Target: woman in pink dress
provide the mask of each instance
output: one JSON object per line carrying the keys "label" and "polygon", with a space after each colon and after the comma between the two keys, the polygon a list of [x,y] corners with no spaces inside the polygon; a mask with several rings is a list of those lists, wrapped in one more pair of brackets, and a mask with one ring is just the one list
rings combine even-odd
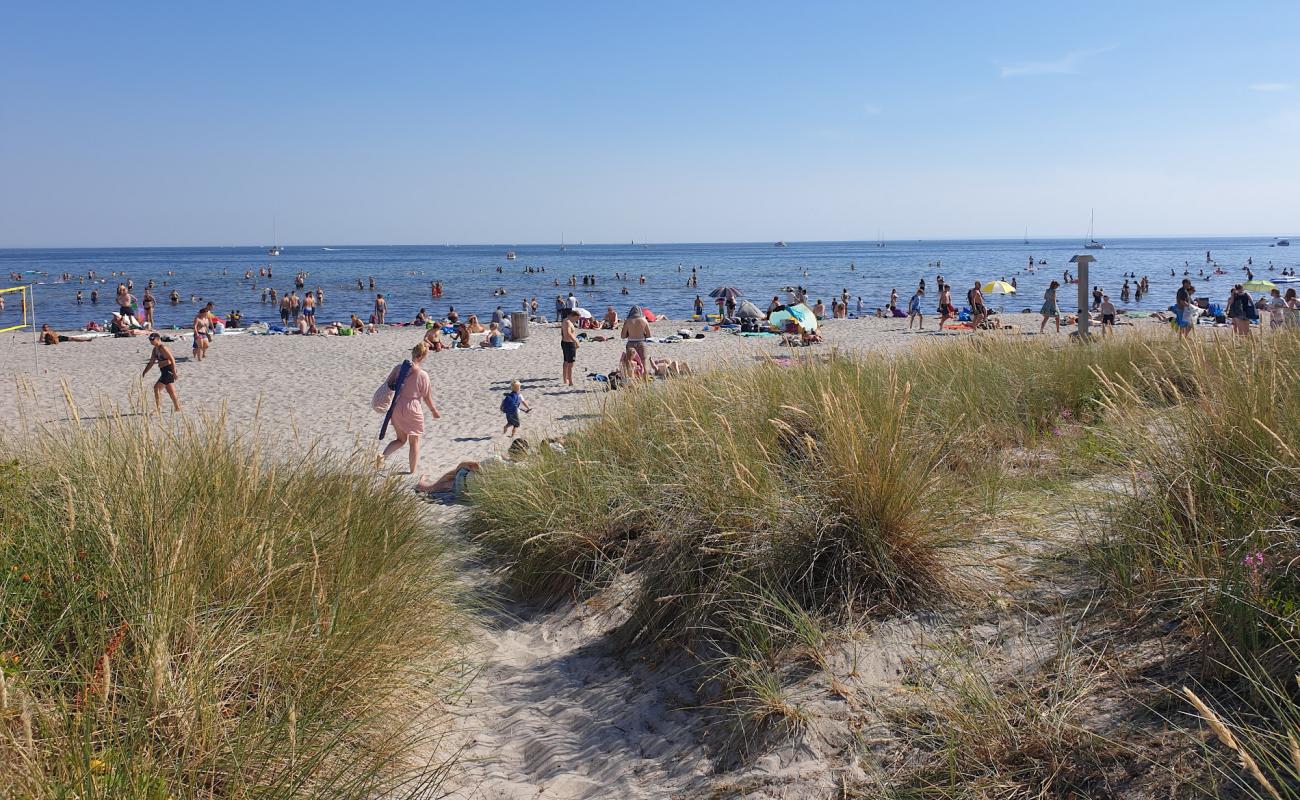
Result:
{"label": "woman in pink dress", "polygon": [[[440,414],[432,402],[430,377],[420,366],[428,353],[428,345],[422,341],[411,350],[411,368],[402,385],[392,400],[391,422],[396,434],[396,439],[387,445],[380,458],[381,462],[409,443],[409,459],[410,473],[414,474],[418,463],[420,439],[424,432],[424,415],[422,405],[427,406],[434,419],[440,418]],[[386,378],[389,386],[395,385],[401,366],[397,365]]]}

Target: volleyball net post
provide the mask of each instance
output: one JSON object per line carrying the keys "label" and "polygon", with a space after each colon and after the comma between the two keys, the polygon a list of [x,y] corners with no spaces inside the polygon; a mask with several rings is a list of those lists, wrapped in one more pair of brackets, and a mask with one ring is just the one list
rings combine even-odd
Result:
{"label": "volleyball net post", "polygon": [[[21,317],[21,323],[0,327],[0,333],[22,330],[30,327],[34,333],[36,329],[36,312],[35,308],[33,286],[29,284],[5,288],[0,288],[0,298],[8,309],[10,302],[10,297],[16,294],[20,303]],[[33,355],[37,368],[39,372],[39,351],[37,347],[37,337],[33,335]]]}

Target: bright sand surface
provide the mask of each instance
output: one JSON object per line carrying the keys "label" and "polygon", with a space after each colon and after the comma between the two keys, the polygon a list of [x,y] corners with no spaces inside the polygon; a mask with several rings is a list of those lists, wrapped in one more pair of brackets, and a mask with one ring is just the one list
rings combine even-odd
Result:
{"label": "bright sand surface", "polygon": [[[372,335],[355,337],[241,334],[216,336],[203,363],[191,361],[189,340],[169,344],[178,361],[178,387],[185,416],[224,412],[228,423],[242,432],[253,428],[282,444],[286,458],[314,444],[341,455],[374,453],[381,418],[369,405],[374,391],[422,335],[414,328],[391,328]],[[529,338],[516,349],[482,349],[430,353],[424,364],[432,380],[434,401],[443,418],[427,418],[420,472],[436,476],[460,461],[499,453],[507,443],[499,401],[513,378],[521,381],[533,412],[523,415],[522,435],[531,439],[562,433],[598,409],[611,394],[586,375],[615,369],[623,345],[617,340],[581,344],[572,388],[560,384],[561,362],[558,327],[531,325]],[[99,339],[33,348],[29,332],[0,335],[0,430],[10,435],[26,427],[69,421],[68,396],[82,419],[153,408],[152,389],[158,371],[139,376],[151,352],[145,337]],[[783,348],[776,337],[752,338],[711,331],[700,341],[650,345],[651,357],[684,360],[695,370],[732,361],[826,353],[834,349],[891,351],[910,342],[934,341],[934,319],[929,319],[925,336],[907,332],[905,320],[872,319],[827,321],[822,328],[827,343],[806,348]],[[666,336],[690,324],[670,321],[654,324],[656,336]],[[390,458],[389,469],[405,471],[405,454]],[[171,414],[164,394],[164,415]]]}

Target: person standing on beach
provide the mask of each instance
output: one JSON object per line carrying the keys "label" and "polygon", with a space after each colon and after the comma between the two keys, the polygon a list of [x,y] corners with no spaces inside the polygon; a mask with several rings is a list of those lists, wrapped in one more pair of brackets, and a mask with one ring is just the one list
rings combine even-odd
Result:
{"label": "person standing on beach", "polygon": [[1098,310],[1101,316],[1101,325],[1103,337],[1110,335],[1113,331],[1116,320],[1117,310],[1107,294],[1103,294],[1102,299],[1098,306]]}
{"label": "person standing on beach", "polygon": [[1175,312],[1176,316],[1175,321],[1180,335],[1185,336],[1190,335],[1193,322],[1191,307],[1195,290],[1189,278],[1184,278],[1176,294]]}
{"label": "person standing on beach", "polygon": [[922,290],[918,287],[917,291],[913,294],[909,301],[908,317],[909,319],[908,329],[910,330],[914,319],[918,324],[918,331],[923,329],[923,316],[921,308],[921,302]]}
{"label": "person standing on beach", "polygon": [[153,386],[156,411],[161,412],[161,392],[165,389],[173,403],[174,411],[179,412],[181,408],[174,384],[178,377],[176,361],[173,355],[162,341],[161,336],[156,332],[149,335],[149,340],[153,348],[151,357],[140,377],[144,377],[155,364],[159,367],[159,377]]}
{"label": "person standing on beach", "polygon": [[565,385],[574,386],[573,373],[578,346],[573,318],[577,314],[567,309],[562,312],[561,319],[562,381]]}
{"label": "person standing on beach", "polygon": [[312,291],[305,291],[302,303],[302,317],[305,322],[306,328],[309,333],[316,333],[315,323],[316,301]]}
{"label": "person standing on beach", "polygon": [[[420,451],[420,441],[424,433],[424,418],[423,407],[427,407],[435,420],[441,417],[431,398],[431,381],[426,371],[420,368],[430,348],[423,340],[411,349],[410,370],[392,398],[391,420],[396,436],[395,440],[387,445],[377,461],[381,463],[405,445],[409,446],[409,466],[411,475],[415,473],[418,463]],[[395,386],[402,365],[397,365],[387,377],[385,382],[390,388]]]}
{"label": "person standing on beach", "polygon": [[1228,302],[1227,315],[1231,321],[1234,333],[1241,336],[1250,336],[1251,322],[1257,315],[1254,304],[1249,295],[1239,283],[1232,288]]}
{"label": "person standing on beach", "polygon": [[290,295],[287,293],[280,298],[279,307],[280,318],[283,326],[287,327],[289,324],[289,320],[291,313],[291,302]]}
{"label": "person standing on beach", "polygon": [[380,325],[385,324],[384,320],[386,312],[386,301],[381,293],[376,295],[374,307],[375,324]]}
{"label": "person standing on beach", "polygon": [[938,311],[940,316],[939,325],[940,332],[942,331],[947,320],[951,318],[952,314],[951,295],[949,287],[940,281],[939,286]]}
{"label": "person standing on beach", "polygon": [[635,354],[640,360],[642,365],[647,364],[646,342],[652,335],[651,329],[640,306],[632,306],[624,322],[620,332],[620,337],[625,340],[625,354]]}
{"label": "person standing on beach", "polygon": [[973,328],[978,328],[983,322],[986,316],[984,301],[980,282],[976,281],[973,287],[968,293],[968,300],[970,305],[972,318],[971,321]]}
{"label": "person standing on beach", "polygon": [[150,288],[146,288],[143,298],[143,306],[144,312],[143,317],[143,321],[147,327],[152,328],[154,324],[154,313],[155,299]]}
{"label": "person standing on beach", "polygon": [[209,326],[207,306],[199,310],[194,317],[194,361],[201,362],[208,353],[208,341],[212,339],[208,331]]}
{"label": "person standing on beach", "polygon": [[502,433],[513,437],[517,434],[521,424],[518,414],[520,407],[526,412],[532,410],[521,394],[521,382],[514,379],[511,384],[511,391],[504,396],[500,407],[506,418],[506,422]]}
{"label": "person standing on beach", "polygon": [[124,283],[118,285],[116,293],[115,301],[119,307],[119,312],[123,317],[132,315],[131,303],[131,299],[129,291]]}
{"label": "person standing on beach", "polygon": [[1057,281],[1053,280],[1044,294],[1044,302],[1040,310],[1042,317],[1040,324],[1040,333],[1044,332],[1046,323],[1050,317],[1055,321],[1056,333],[1060,333],[1060,313],[1057,301],[1057,291],[1060,285]]}

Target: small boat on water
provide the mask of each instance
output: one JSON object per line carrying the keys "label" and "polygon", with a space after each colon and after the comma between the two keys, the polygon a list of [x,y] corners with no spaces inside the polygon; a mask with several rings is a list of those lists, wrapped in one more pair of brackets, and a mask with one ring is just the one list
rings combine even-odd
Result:
{"label": "small boat on water", "polygon": [[1290,246],[1289,240],[1285,239],[1279,238],[1275,240],[1274,246],[1284,247],[1285,246]]}
{"label": "small boat on water", "polygon": [[778,241],[773,245],[776,247],[783,248],[788,247],[787,243],[783,240]]}
{"label": "small boat on water", "polygon": [[508,260],[512,260],[512,261],[516,259],[516,253],[513,251],[508,251],[504,257]]}
{"label": "small boat on water", "polygon": [[273,244],[267,251],[267,256],[281,256],[282,250],[278,244],[278,226],[277,222],[273,217]]}
{"label": "small boat on water", "polygon": [[1090,224],[1088,236],[1083,245],[1085,249],[1104,249],[1104,245],[1095,239],[1094,229],[1095,221],[1095,211],[1090,214]]}

